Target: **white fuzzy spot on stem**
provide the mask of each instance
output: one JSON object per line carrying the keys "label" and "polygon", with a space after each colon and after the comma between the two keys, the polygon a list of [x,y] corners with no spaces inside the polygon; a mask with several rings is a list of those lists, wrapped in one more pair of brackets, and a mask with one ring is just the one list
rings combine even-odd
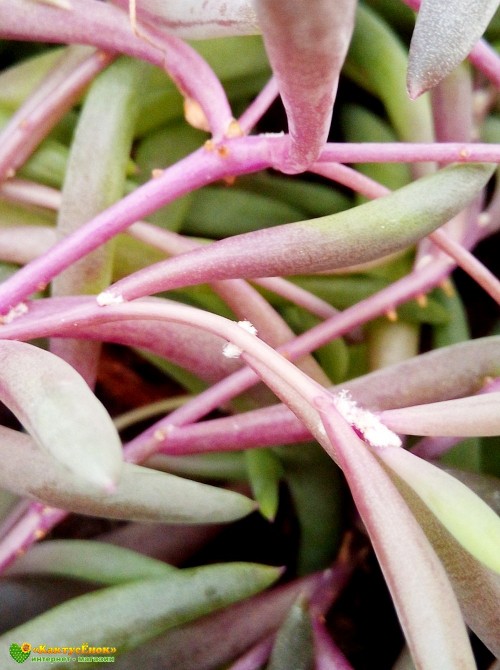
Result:
{"label": "white fuzzy spot on stem", "polygon": [[[242,352],[241,348],[234,344],[229,342],[223,347],[223,355],[227,358],[239,358]],[[257,336],[257,330],[249,320],[245,320],[237,322],[238,326],[253,336]]]}
{"label": "white fuzzy spot on stem", "polygon": [[373,447],[401,447],[402,443],[398,435],[385,426],[373,413],[368,410],[359,407],[347,390],[341,390],[338,394],[334,396],[334,403],[336,408],[339,412],[348,422],[353,427],[358,430],[365,440]]}
{"label": "white fuzzy spot on stem", "polygon": [[22,302],[10,309],[8,313],[0,317],[0,323],[7,324],[11,323],[17,318],[28,312],[28,306]]}
{"label": "white fuzzy spot on stem", "polygon": [[123,296],[119,294],[115,294],[109,291],[104,291],[97,295],[96,300],[99,306],[103,307],[115,304],[120,304],[124,302]]}

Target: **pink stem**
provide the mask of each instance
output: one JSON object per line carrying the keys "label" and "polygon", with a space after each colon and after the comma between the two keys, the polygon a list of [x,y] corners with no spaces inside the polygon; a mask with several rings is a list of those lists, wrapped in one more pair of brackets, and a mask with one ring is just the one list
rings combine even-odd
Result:
{"label": "pink stem", "polygon": [[11,118],[0,134],[0,182],[12,175],[23,164],[43,139],[81,95],[83,90],[95,76],[112,61],[113,55],[73,47],[70,51],[66,51],[36,90],[32,93]]}
{"label": "pink stem", "polygon": [[71,0],[71,10],[62,9],[39,2],[30,5],[28,10],[24,0],[9,0],[0,4],[0,36],[6,39],[12,39],[75,44],[88,44],[111,53],[122,53],[151,63],[165,69],[180,88],[183,94],[198,102],[216,139],[223,138],[233,122],[232,113],[222,85],[209,66],[192,47],[178,38],[158,31],[153,27],[141,27],[141,35],[134,34],[127,13],[108,3],[97,3],[84,0]]}
{"label": "pink stem", "polygon": [[276,80],[273,76],[253,101],[242,114],[238,120],[239,127],[245,134],[251,131],[258,122],[267,111],[279,94]]}

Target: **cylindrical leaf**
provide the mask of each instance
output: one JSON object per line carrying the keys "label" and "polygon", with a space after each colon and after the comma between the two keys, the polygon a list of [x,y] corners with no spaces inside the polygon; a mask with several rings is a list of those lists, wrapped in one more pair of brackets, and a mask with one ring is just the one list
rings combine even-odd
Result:
{"label": "cylindrical leaf", "polygon": [[15,640],[40,640],[48,647],[72,647],[81,649],[85,641],[91,647],[113,646],[119,654],[146,642],[169,628],[185,623],[249,596],[265,588],[278,578],[280,572],[278,568],[242,563],[235,563],[174,571],[164,577],[137,581],[100,590],[66,602],[12,630],[0,637],[0,654],[7,659],[9,646]]}
{"label": "cylindrical leaf", "polygon": [[498,0],[436,0],[422,0],[410,46],[408,72],[408,88],[412,99],[434,86],[453,70],[468,54],[485,30],[498,6]]}
{"label": "cylindrical leaf", "polygon": [[79,579],[108,585],[163,576],[176,569],[166,563],[127,549],[102,542],[94,542],[90,540],[52,540],[34,545],[27,553],[22,556],[4,573],[9,576],[28,575],[54,575],[74,579]]}
{"label": "cylindrical leaf", "polygon": [[456,399],[392,410],[387,410],[381,413],[380,418],[392,431],[411,435],[474,437],[500,435],[500,392],[493,392],[470,397]]}
{"label": "cylindrical leaf", "polygon": [[449,474],[407,451],[397,448],[377,449],[377,454],[384,463],[413,489],[447,529],[467,551],[493,571],[500,573],[500,519],[494,511],[466,486]]}
{"label": "cylindrical leaf", "polygon": [[120,481],[112,495],[90,489],[82,475],[70,474],[52,460],[26,435],[0,426],[0,458],[2,465],[0,472],[0,486],[55,507],[83,514],[136,521],[156,521],[172,523],[212,523],[230,521],[251,513],[255,508],[255,503],[241,494],[127,463],[123,465]]}
{"label": "cylindrical leaf", "polygon": [[343,212],[307,221],[298,222],[236,236],[152,266],[118,282],[100,296],[99,300],[102,305],[121,299],[131,299],[160,291],[214,280],[241,277],[257,277],[307,273],[336,269],[380,258],[392,252],[403,249],[421,239],[449,220],[466,206],[484,186],[493,173],[495,165],[470,163],[451,166],[402,188],[391,194]]}
{"label": "cylindrical leaf", "polygon": [[340,73],[352,34],[356,2],[352,0],[315,0],[313,7],[308,8],[302,0],[255,0],[255,5],[265,44],[287,114],[291,143],[290,152],[283,170],[290,172],[302,171],[316,159],[327,138]]}

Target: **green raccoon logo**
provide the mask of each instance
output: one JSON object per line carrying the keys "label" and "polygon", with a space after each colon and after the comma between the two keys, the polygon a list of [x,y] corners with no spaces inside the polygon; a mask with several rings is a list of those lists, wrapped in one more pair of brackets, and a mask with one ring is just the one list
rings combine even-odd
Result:
{"label": "green raccoon logo", "polygon": [[19,646],[18,644],[14,643],[11,644],[9,649],[11,657],[18,663],[24,663],[30,655],[31,651],[31,645],[26,642]]}

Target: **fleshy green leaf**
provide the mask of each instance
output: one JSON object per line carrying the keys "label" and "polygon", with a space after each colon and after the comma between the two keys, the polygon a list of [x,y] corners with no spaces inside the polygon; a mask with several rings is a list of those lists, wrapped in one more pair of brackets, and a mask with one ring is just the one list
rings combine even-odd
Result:
{"label": "fleshy green leaf", "polygon": [[171,523],[210,523],[228,521],[247,515],[255,509],[255,504],[243,495],[128,463],[123,464],[121,479],[112,495],[91,490],[84,479],[55,466],[52,460],[47,457],[27,435],[0,426],[0,454],[3,465],[0,471],[0,485],[7,489],[56,507],[83,514],[136,521],[161,521]]}
{"label": "fleshy green leaf", "polygon": [[310,614],[305,602],[298,601],[291,608],[277,635],[268,666],[268,670],[288,670],[292,668],[296,670],[310,670],[313,666],[314,648]]}
{"label": "fleshy green leaf", "polygon": [[26,59],[22,60],[9,68],[3,70],[0,76],[0,103],[10,109],[14,109],[21,105],[28,96],[47,74],[61,56],[62,51],[61,47],[57,47]]}
{"label": "fleshy green leaf", "polygon": [[346,61],[344,72],[371,93],[380,98],[386,109],[390,120],[400,139],[409,142],[428,142],[433,140],[433,124],[429,100],[423,98],[416,101],[409,100],[405,87],[407,64],[407,49],[398,36],[381,16],[363,3],[359,3],[356,15],[356,24]]}
{"label": "fleshy green leaf", "polygon": [[259,508],[263,516],[269,520],[273,520],[276,515],[279,502],[279,483],[283,473],[283,469],[277,456],[271,450],[249,450],[245,452],[245,457],[249,478],[253,493],[259,505]]}
{"label": "fleshy green leaf", "polygon": [[52,540],[34,545],[28,552],[19,558],[6,572],[7,576],[30,575],[53,575],[111,585],[138,580],[165,576],[175,568],[163,562],[124,548],[105,543],[88,540]]}
{"label": "fleshy green leaf", "polygon": [[158,670],[161,666],[173,670],[187,670],[225,667],[236,656],[266,637],[274,633],[298,597],[309,599],[318,588],[338,590],[343,578],[336,569],[320,574],[314,574],[300,580],[295,580],[202,618],[168,631],[152,640],[146,647],[139,648],[116,660],[119,670],[135,670],[139,667],[148,670]]}
{"label": "fleshy green leaf", "polygon": [[191,205],[182,227],[182,233],[190,235],[211,238],[220,238],[302,219],[303,215],[301,210],[281,200],[258,193],[249,192],[239,188],[229,188],[207,187],[193,194]]}
{"label": "fleshy green leaf", "polygon": [[236,563],[174,571],[164,577],[137,581],[110,587],[85,595],[62,604],[12,630],[0,637],[0,654],[5,658],[12,640],[42,640],[47,647],[81,647],[85,640],[89,646],[115,646],[119,654],[138,646],[168,629],[200,617],[251,595],[265,588],[278,578],[280,569],[252,564]]}
{"label": "fleshy green leaf", "polygon": [[465,485],[447,473],[405,450],[397,448],[387,448],[376,451],[382,461],[414,490],[439,520],[466,550],[492,570],[500,573],[500,520],[493,510]]}
{"label": "fleshy green leaf", "polygon": [[300,530],[299,543],[297,551],[297,574],[305,575],[330,565],[340,546],[343,529],[342,517],[344,509],[344,483],[339,469],[316,443],[312,443],[284,447],[279,451],[285,468],[285,480],[291,496]]}
{"label": "fleshy green leaf", "polygon": [[486,29],[498,6],[498,0],[436,0],[422,0],[410,46],[408,69],[408,89],[411,97],[415,98],[425,91],[433,87],[454,69],[465,58]]}
{"label": "fleshy green leaf", "polygon": [[498,603],[500,599],[500,575],[492,571],[466,551],[436,517],[413,489],[402,480],[397,480],[396,485],[428,538],[444,566],[459,600],[467,624],[491,651],[497,658],[500,654],[500,642],[498,626]]}
{"label": "fleshy green leaf", "polygon": [[106,410],[77,372],[60,358],[37,347],[22,342],[1,340],[0,345],[0,398],[32,436],[38,448],[50,456],[46,464],[49,472],[53,465],[61,464],[68,474],[77,478],[81,486],[90,486],[89,490],[113,490],[120,475],[122,464],[121,443],[117,432]]}
{"label": "fleshy green leaf", "polygon": [[114,284],[105,295],[102,300],[118,296],[127,300],[163,290],[215,280],[242,277],[257,277],[307,273],[336,269],[379,258],[413,244],[446,222],[465,207],[485,185],[493,173],[495,165],[470,163],[450,166],[406,186],[391,194],[337,214],[248,233],[221,240],[209,246],[151,266]]}

